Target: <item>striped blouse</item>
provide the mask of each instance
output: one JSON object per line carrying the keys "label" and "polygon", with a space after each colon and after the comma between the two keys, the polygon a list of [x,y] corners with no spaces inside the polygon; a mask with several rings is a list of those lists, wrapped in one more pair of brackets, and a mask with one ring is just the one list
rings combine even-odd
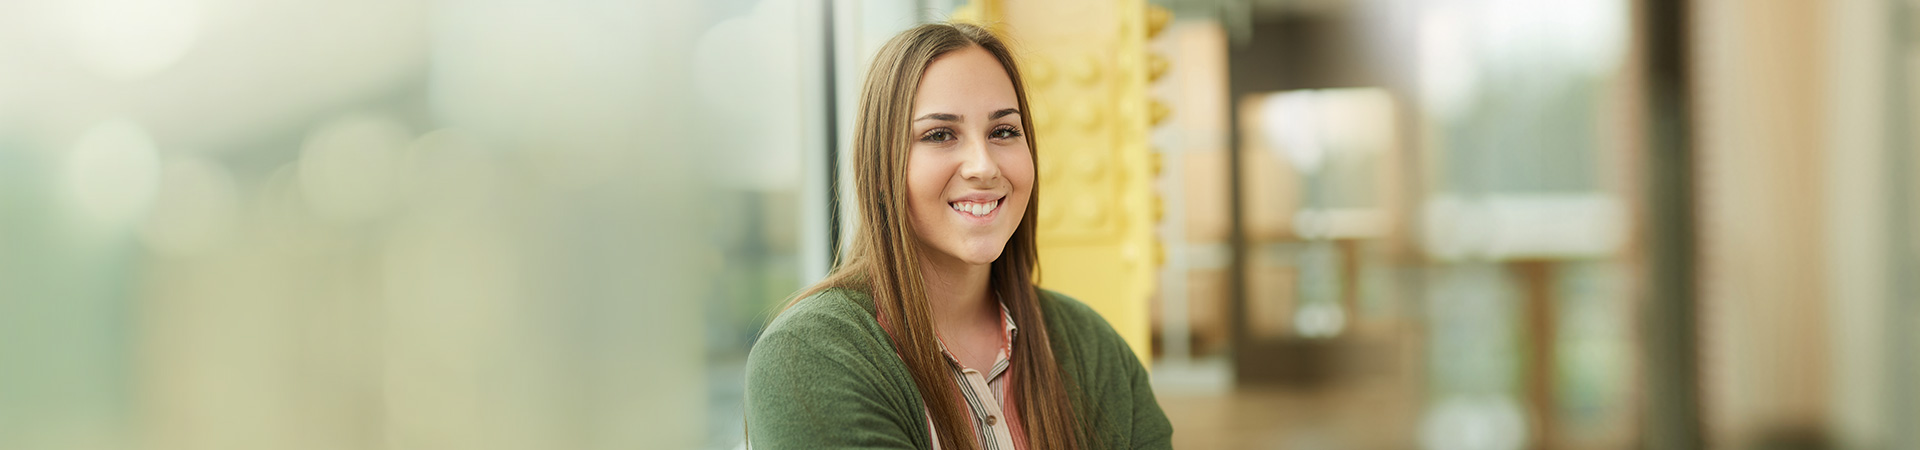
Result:
{"label": "striped blouse", "polygon": [[[983,450],[1023,450],[1026,446],[1025,434],[1018,419],[1015,399],[1007,393],[1012,376],[1007,373],[1011,348],[1019,330],[1002,302],[1003,341],[992,368],[984,375],[975,369],[964,367],[941,342],[941,351],[947,360],[950,371],[971,414],[974,433]],[[935,449],[939,449],[939,439],[929,416],[929,430]]]}

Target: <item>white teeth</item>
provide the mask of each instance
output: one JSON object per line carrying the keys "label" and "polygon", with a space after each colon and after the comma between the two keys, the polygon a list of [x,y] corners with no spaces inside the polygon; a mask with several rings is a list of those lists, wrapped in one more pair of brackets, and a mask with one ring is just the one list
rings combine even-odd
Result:
{"label": "white teeth", "polygon": [[984,216],[990,213],[997,208],[999,202],[997,200],[991,203],[982,203],[960,202],[953,203],[952,206],[956,211],[964,212],[976,216]]}

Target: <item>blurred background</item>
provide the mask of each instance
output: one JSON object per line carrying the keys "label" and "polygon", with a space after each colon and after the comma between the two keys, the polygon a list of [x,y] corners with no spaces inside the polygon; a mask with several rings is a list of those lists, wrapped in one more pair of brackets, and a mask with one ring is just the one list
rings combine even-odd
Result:
{"label": "blurred background", "polygon": [[987,23],[1016,45],[1028,80],[1040,156],[1042,284],[1094,305],[1146,359],[1179,448],[1314,449],[1920,448],[1920,181],[1918,2],[1907,0],[713,0],[0,0],[0,449],[742,449],[742,366],[757,333],[783,298],[823,275],[854,224],[846,149],[863,69],[882,41],[919,22],[959,20]]}

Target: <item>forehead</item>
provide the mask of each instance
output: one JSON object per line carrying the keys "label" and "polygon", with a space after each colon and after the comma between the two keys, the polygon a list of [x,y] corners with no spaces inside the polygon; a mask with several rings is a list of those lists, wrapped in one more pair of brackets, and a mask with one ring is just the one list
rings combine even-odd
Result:
{"label": "forehead", "polygon": [[943,55],[930,63],[918,86],[913,107],[916,114],[927,112],[943,112],[963,114],[992,111],[1017,106],[1013,85],[1004,68],[992,54],[977,45]]}

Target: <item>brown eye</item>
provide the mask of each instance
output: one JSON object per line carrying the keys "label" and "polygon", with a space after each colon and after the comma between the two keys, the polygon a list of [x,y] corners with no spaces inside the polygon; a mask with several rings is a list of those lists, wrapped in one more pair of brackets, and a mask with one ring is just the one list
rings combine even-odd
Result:
{"label": "brown eye", "polygon": [[952,140],[954,137],[953,133],[947,130],[941,129],[927,133],[921,140],[925,142],[937,143],[946,142]]}
{"label": "brown eye", "polygon": [[996,129],[989,135],[995,139],[1008,139],[1021,136],[1022,134],[1015,128],[1009,126]]}

